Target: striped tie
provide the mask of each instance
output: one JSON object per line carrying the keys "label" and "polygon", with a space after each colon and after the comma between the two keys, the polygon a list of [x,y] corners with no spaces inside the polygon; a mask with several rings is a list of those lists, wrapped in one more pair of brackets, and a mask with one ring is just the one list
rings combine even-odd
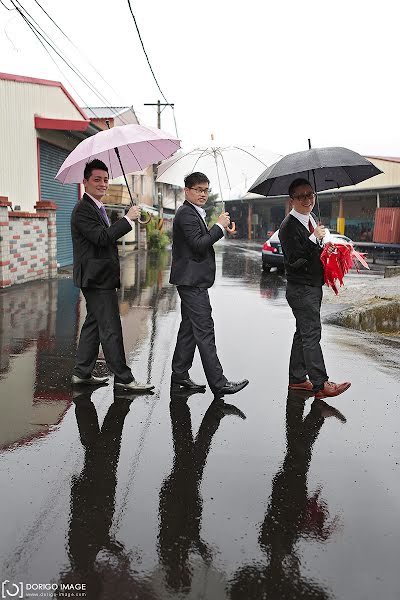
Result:
{"label": "striped tie", "polygon": [[107,225],[110,226],[110,224],[105,208],[103,204],[100,208],[100,210]]}

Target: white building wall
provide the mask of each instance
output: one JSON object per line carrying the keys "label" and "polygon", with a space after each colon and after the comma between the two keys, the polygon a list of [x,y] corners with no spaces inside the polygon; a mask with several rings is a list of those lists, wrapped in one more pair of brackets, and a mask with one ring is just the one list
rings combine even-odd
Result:
{"label": "white building wall", "polygon": [[84,120],[81,114],[60,87],[0,79],[0,196],[7,196],[13,207],[19,205],[22,211],[33,211],[33,207],[39,199],[37,133],[34,123],[35,116],[58,119]]}
{"label": "white building wall", "polygon": [[367,157],[374,165],[382,171],[382,173],[355,185],[340,188],[341,192],[355,191],[360,190],[370,190],[395,187],[400,187],[400,163],[388,160],[384,160],[377,158],[371,158]]}

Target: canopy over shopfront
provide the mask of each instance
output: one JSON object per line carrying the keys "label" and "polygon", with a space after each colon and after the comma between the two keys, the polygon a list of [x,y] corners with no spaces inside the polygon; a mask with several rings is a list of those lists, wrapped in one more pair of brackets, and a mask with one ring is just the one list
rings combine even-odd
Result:
{"label": "canopy over shopfront", "polygon": [[[319,196],[322,222],[332,230],[336,231],[340,214],[344,219],[344,233],[355,241],[371,241],[374,228],[376,209],[380,207],[400,207],[400,158],[388,157],[368,156],[367,158],[384,173],[354,186],[345,187],[320,193]],[[238,236],[244,239],[264,239],[277,230],[282,220],[290,209],[289,199],[287,195],[268,198],[250,193],[241,198],[234,199],[227,203],[227,208],[236,221]]]}

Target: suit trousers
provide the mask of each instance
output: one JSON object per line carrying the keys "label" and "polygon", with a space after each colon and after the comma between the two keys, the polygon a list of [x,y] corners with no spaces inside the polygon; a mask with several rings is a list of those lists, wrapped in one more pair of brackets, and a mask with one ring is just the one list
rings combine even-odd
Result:
{"label": "suit trousers", "polygon": [[172,362],[172,378],[177,380],[186,378],[192,365],[196,346],[198,347],[205,375],[212,391],[216,392],[224,386],[227,380],[223,374],[223,370],[217,355],[215,340],[214,325],[209,297],[208,289],[183,285],[177,287],[181,302],[181,315],[182,319],[178,333],[177,340]]}
{"label": "suit trousers", "polygon": [[320,343],[321,335],[321,327],[320,310],[322,299],[322,287],[317,287],[287,282],[286,298],[296,320],[296,329],[293,339],[289,367],[289,384],[300,383],[306,380],[307,374],[316,391],[323,388],[324,382],[328,380]]}
{"label": "suit trousers", "polygon": [[128,383],[134,379],[131,370],[126,363],[117,293],[115,289],[109,290],[105,289],[81,288],[86,301],[87,315],[82,327],[77,352],[74,374],[82,378],[89,378],[93,370],[98,356],[100,342],[101,343],[106,362],[110,371],[114,373],[116,382]]}

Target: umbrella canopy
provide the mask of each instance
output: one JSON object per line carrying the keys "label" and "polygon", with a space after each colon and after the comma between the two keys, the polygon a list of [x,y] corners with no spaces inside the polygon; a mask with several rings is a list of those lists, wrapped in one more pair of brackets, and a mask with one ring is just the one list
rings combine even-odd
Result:
{"label": "umbrella canopy", "polygon": [[210,145],[200,146],[188,151],[181,151],[168,160],[164,161],[159,165],[157,181],[177,185],[182,187],[184,179],[190,173],[200,171],[207,175],[212,189],[220,194],[221,200],[228,199],[229,191],[234,188],[243,192],[247,189],[248,182],[258,176],[266,167],[279,158],[278,154],[253,146],[221,146],[212,141]]}
{"label": "umbrella canopy", "polygon": [[[84,140],[71,152],[62,165],[56,177],[61,183],[81,183],[83,179],[84,169],[87,162],[94,159],[100,159],[107,165],[111,179],[130,173],[141,171],[150,165],[155,164],[169,157],[180,148],[180,140],[169,134],[159,129],[135,124],[118,126],[102,131],[91,137]],[[115,148],[119,149],[122,167],[116,153]]]}
{"label": "umbrella canopy", "polygon": [[328,147],[326,148],[315,148],[287,155],[282,158],[263,172],[253,184],[248,191],[267,196],[287,195],[290,184],[297,178],[305,178],[315,187],[315,191],[320,191],[353,185],[382,173],[379,169],[363,156],[351,150],[341,147]]}

